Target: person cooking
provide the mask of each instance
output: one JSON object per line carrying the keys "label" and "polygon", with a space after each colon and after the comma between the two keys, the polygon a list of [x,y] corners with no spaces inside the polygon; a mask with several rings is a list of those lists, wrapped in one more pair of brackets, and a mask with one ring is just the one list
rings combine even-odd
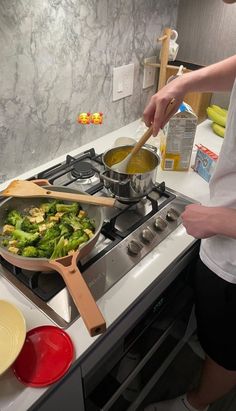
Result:
{"label": "person cooking", "polygon": [[[206,354],[199,384],[196,389],[188,392],[175,399],[152,404],[146,407],[145,411],[207,411],[209,406],[236,386],[236,55],[217,63],[183,75],[169,83],[153,95],[143,114],[145,125],[150,126],[153,122],[153,136],[157,135],[159,129],[163,127],[178,108],[187,93],[196,91],[203,92],[216,92],[232,90],[231,95],[224,141],[222,147],[215,171],[209,183],[210,195],[210,201],[208,205],[192,204],[187,206],[182,214],[182,221],[187,233],[201,240],[200,252],[193,277],[198,338]],[[174,97],[175,103],[172,111],[168,117],[164,116],[169,103]],[[225,3],[236,3],[236,1],[224,0]]]}

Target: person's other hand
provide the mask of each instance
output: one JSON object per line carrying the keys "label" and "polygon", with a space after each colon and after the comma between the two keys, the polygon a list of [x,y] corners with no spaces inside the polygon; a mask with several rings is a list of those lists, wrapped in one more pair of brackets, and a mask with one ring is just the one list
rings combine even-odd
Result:
{"label": "person's other hand", "polygon": [[[151,124],[153,124],[153,136],[156,136],[161,128],[163,128],[170,118],[177,110],[183,100],[185,94],[184,87],[184,83],[181,78],[179,78],[172,81],[162,88],[156,94],[152,96],[150,102],[146,107],[143,114],[143,118],[146,126],[150,127]],[[168,105],[172,99],[173,97],[175,100],[172,111],[170,112],[168,116],[165,115]]]}
{"label": "person's other hand", "polygon": [[185,211],[181,215],[183,225],[186,229],[187,233],[193,236],[193,237],[201,239],[210,237],[216,234],[213,230],[212,219],[214,212],[214,207],[209,207],[203,206],[199,204],[192,204],[185,207]]}

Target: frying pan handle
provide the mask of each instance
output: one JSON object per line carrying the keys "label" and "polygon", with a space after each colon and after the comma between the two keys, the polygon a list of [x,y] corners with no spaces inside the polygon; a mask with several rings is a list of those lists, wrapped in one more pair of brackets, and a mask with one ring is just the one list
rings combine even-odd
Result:
{"label": "frying pan handle", "polygon": [[93,297],[77,266],[77,260],[79,255],[78,251],[72,255],[74,256],[69,256],[55,260],[50,260],[50,266],[55,270],[61,274],[80,314],[91,336],[94,336],[102,333],[106,331],[106,322]]}
{"label": "frying pan handle", "polygon": [[37,180],[32,180],[33,182],[34,183],[38,185],[39,186],[51,185],[49,181],[46,179],[35,179]]}

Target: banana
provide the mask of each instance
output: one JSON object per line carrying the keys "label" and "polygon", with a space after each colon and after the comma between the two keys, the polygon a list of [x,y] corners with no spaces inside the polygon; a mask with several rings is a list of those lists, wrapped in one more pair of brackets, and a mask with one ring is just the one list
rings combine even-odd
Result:
{"label": "banana", "polygon": [[226,117],[221,115],[222,114],[217,113],[213,108],[209,107],[208,107],[206,111],[207,111],[208,118],[219,125],[220,125],[224,127],[226,126]]}
{"label": "banana", "polygon": [[225,134],[225,127],[222,126],[213,122],[212,124],[212,128],[214,132],[214,133],[223,138]]}
{"label": "banana", "polygon": [[213,103],[210,107],[212,108],[218,113],[223,116],[227,116],[228,112],[228,110],[224,109],[217,105],[213,105]]}

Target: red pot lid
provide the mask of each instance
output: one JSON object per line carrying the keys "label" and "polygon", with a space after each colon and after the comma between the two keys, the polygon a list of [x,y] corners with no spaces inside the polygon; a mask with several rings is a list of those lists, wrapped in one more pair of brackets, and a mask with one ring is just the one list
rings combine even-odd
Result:
{"label": "red pot lid", "polygon": [[66,332],[57,327],[51,326],[41,326],[27,331],[25,342],[20,353],[12,367],[17,378],[24,384],[34,387],[43,387],[51,384],[60,379],[68,370],[72,362],[74,354],[74,348],[70,337]]}

